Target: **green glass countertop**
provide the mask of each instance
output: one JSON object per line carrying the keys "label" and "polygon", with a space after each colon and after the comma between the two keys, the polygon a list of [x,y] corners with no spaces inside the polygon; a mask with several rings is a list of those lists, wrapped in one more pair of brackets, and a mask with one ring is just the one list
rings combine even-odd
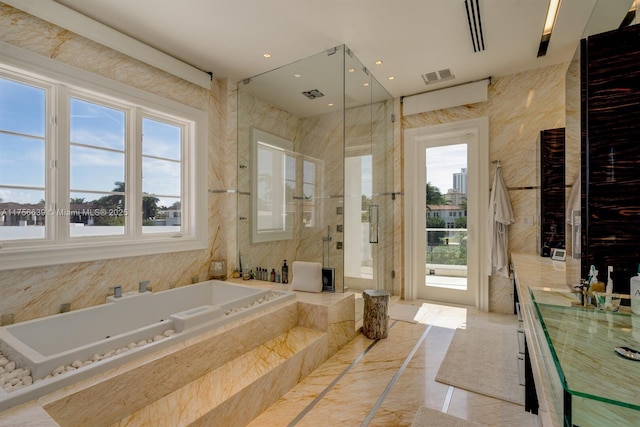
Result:
{"label": "green glass countertop", "polygon": [[594,309],[571,306],[571,301],[577,301],[576,297],[569,292],[545,288],[530,288],[530,293],[554,361],[556,369],[565,390],[573,396],[577,396],[640,411],[640,361],[629,360],[617,354],[614,349],[620,345],[640,350],[640,316],[626,312],[607,312]]}

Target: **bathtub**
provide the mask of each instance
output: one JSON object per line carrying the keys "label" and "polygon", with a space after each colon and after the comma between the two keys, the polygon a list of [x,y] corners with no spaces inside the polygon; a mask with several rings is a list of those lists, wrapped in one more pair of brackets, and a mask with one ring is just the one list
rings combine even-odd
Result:
{"label": "bathtub", "polygon": [[[213,280],[161,292],[127,293],[119,298],[109,297],[106,304],[0,327],[0,351],[20,368],[29,369],[34,383],[8,392],[0,389],[0,411],[40,396],[139,357],[156,351],[284,301],[295,300],[294,292],[276,291],[220,281]],[[51,378],[52,372],[73,365],[79,367]]]}

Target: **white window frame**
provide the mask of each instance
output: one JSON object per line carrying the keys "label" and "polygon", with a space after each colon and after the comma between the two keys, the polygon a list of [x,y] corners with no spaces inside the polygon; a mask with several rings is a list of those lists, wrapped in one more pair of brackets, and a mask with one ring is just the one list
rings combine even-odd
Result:
{"label": "white window frame", "polygon": [[138,113],[128,116],[127,126],[131,126],[133,118],[141,122],[141,117],[165,117],[168,121],[185,123],[181,156],[182,164],[181,192],[182,220],[180,233],[142,233],[140,213],[142,202],[140,171],[141,137],[139,127],[128,127],[127,132],[137,132],[128,136],[134,144],[126,149],[127,156],[125,178],[127,193],[126,203],[131,208],[124,236],[69,238],[69,218],[62,216],[47,217],[45,239],[0,241],[0,270],[176,252],[206,249],[208,244],[207,213],[207,145],[208,129],[207,112],[123,84],[4,43],[0,41],[0,71],[12,77],[22,76],[24,81],[35,80],[41,87],[50,85],[47,101],[47,149],[46,199],[49,204],[55,200],[56,206],[46,206],[57,210],[69,208],[69,157],[68,100],[66,92],[95,96],[96,100],[109,100],[120,108],[134,110]]}
{"label": "white window frame", "polygon": [[[293,226],[286,226],[286,221],[284,221],[284,228],[267,230],[262,231],[258,229],[258,168],[257,162],[258,156],[258,145],[263,144],[282,151],[283,156],[282,173],[281,179],[284,183],[285,177],[285,164],[284,157],[288,155],[293,156],[293,143],[283,138],[276,136],[255,128],[250,128],[251,150],[251,239],[252,243],[259,243],[283,240],[291,240],[293,237]],[[283,188],[283,194],[278,195],[277,198],[281,205],[282,210],[281,214],[286,216],[286,209],[287,203],[286,196],[286,192]]]}

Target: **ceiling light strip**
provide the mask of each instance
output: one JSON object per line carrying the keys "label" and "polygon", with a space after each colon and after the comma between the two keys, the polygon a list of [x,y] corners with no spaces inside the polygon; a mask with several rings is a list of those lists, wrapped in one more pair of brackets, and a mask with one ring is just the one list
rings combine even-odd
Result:
{"label": "ceiling light strip", "polygon": [[561,0],[549,0],[549,4],[546,16],[541,38],[537,55],[539,57],[546,55],[552,32],[557,18],[558,12],[560,6]]}
{"label": "ceiling light strip", "polygon": [[177,59],[77,12],[52,0],[2,0],[2,2],[36,17],[71,31],[79,35],[132,57],[164,71],[207,89],[211,87],[212,75],[195,67]]}

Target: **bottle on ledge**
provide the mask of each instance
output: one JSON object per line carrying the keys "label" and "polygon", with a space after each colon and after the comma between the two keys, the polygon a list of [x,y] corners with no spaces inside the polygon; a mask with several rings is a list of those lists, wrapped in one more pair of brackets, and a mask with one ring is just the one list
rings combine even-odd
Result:
{"label": "bottle on ledge", "polygon": [[282,282],[283,284],[287,284],[288,282],[288,268],[286,260],[285,259],[282,268]]}

